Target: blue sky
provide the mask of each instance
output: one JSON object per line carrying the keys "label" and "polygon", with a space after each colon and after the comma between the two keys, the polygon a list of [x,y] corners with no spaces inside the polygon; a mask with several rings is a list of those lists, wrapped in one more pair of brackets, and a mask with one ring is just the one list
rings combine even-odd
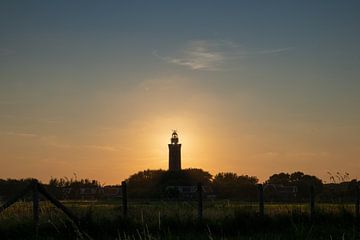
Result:
{"label": "blue sky", "polygon": [[[272,172],[301,170],[326,178],[326,172],[346,171],[356,178],[360,172],[359,157],[360,114],[359,109],[360,18],[358,1],[222,1],[63,1],[59,2],[31,1],[1,1],[0,6],[0,144],[0,160],[10,168],[0,171],[0,177],[37,177],[45,180],[52,176],[70,175],[75,171],[80,176],[94,178],[113,183],[135,171],[147,168],[167,168],[167,142],[173,128],[177,129],[184,144],[184,166],[189,167],[202,167],[214,173],[218,171],[233,171],[243,174],[256,175],[265,180]],[[29,169],[32,164],[40,170]]]}

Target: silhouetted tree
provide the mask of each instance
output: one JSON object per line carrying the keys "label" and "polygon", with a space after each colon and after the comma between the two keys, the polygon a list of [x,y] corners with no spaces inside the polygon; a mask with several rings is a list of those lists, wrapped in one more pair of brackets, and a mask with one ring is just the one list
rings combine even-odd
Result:
{"label": "silhouetted tree", "polygon": [[0,197],[2,197],[4,199],[10,198],[10,197],[15,195],[19,192],[21,191],[31,183],[32,179],[28,178],[29,179],[9,179],[3,180],[5,179],[0,179]]}
{"label": "silhouetted tree", "polygon": [[[316,195],[322,191],[323,184],[321,180],[315,176],[308,175],[298,171],[291,174],[286,173],[282,173],[274,174],[271,176],[269,178],[265,183],[268,184],[272,184],[280,186],[280,185],[287,186],[294,186],[297,188],[296,199],[299,200],[304,200],[308,199],[311,185],[312,186],[314,186]],[[271,196],[272,200],[277,198],[272,198],[275,196]]]}
{"label": "silhouetted tree", "polygon": [[[56,198],[61,199],[80,199],[81,197],[81,189],[92,189],[94,188],[99,189],[101,188],[101,184],[97,180],[83,179],[78,180],[78,179],[59,178],[59,179],[55,178],[51,178],[49,181],[48,185],[46,187],[50,193],[51,192]],[[100,193],[95,194],[100,196]]]}
{"label": "silhouetted tree", "polygon": [[142,197],[148,197],[152,198],[160,196],[161,190],[159,187],[160,180],[162,176],[166,171],[162,170],[145,170],[132,175],[126,180],[128,184],[128,193],[129,197],[135,198]]}
{"label": "silhouetted tree", "polygon": [[227,172],[225,173],[220,173],[215,176],[212,182],[212,184],[215,194],[220,198],[236,198],[244,200],[251,200],[256,198],[257,192],[256,185],[258,181],[257,177],[244,175],[239,176],[235,173]]}
{"label": "silhouetted tree", "polygon": [[266,184],[276,184],[289,185],[291,184],[290,179],[290,174],[286,173],[281,173],[277,174],[274,174],[271,176],[269,178],[266,182]]}
{"label": "silhouetted tree", "polygon": [[324,184],[323,186],[323,190],[320,196],[321,201],[328,202],[336,203],[353,202],[356,195],[356,189],[358,182],[355,178],[350,181],[348,181],[336,183],[332,183]]}
{"label": "silhouetted tree", "polygon": [[166,187],[171,186],[195,186],[199,181],[205,186],[209,186],[211,182],[212,175],[209,173],[200,169],[185,169],[180,171],[149,170],[142,171],[132,175],[126,180],[128,184],[128,191],[129,197],[140,198],[144,197],[153,198],[158,198],[164,195]]}

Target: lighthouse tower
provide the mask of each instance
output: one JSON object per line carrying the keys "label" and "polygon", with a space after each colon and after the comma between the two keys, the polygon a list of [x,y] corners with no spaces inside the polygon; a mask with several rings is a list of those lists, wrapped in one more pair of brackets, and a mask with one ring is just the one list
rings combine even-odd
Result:
{"label": "lighthouse tower", "polygon": [[171,141],[171,142],[172,143],[168,144],[169,150],[169,171],[180,171],[181,169],[181,144],[178,143],[179,141],[177,132],[174,130],[172,134]]}

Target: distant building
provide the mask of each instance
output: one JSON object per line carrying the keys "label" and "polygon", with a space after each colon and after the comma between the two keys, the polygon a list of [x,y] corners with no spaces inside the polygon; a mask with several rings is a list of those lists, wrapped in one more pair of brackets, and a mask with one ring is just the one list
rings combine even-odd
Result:
{"label": "distant building", "polygon": [[178,143],[179,141],[177,132],[174,130],[172,134],[171,142],[172,143],[168,144],[169,152],[169,171],[180,171],[181,169],[181,144]]}
{"label": "distant building", "polygon": [[[167,186],[165,190],[167,197],[172,198],[176,198],[189,199],[196,198],[198,193],[197,190],[197,186]],[[208,186],[202,186],[202,190],[204,195],[208,198],[212,198],[214,197],[212,189]]]}
{"label": "distant building", "polygon": [[105,198],[118,198],[122,196],[121,187],[122,186],[104,186],[103,189],[103,193]]}
{"label": "distant building", "polygon": [[102,195],[102,191],[101,187],[82,187],[80,188],[79,189],[79,194],[81,199],[84,200],[94,200],[98,198],[98,197]]}
{"label": "distant building", "polygon": [[278,199],[287,200],[292,200],[296,198],[298,190],[296,186],[285,186],[281,184],[265,184],[264,187],[264,191],[267,196],[268,196],[269,200],[280,200]]}
{"label": "distant building", "polygon": [[117,198],[121,197],[121,187],[119,186],[109,186],[99,187],[92,186],[90,187],[65,187],[61,188],[62,198],[65,199],[78,199],[87,200],[106,199]]}

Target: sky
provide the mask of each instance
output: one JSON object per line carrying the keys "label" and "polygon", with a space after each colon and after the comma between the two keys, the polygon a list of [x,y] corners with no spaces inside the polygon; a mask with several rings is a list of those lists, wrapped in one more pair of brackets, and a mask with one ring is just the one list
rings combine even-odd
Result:
{"label": "sky", "polygon": [[328,183],[330,175],[349,173],[350,178],[360,178],[360,26],[359,1],[183,1],[69,1],[30,1],[2,0],[0,7],[0,178],[19,178],[34,177],[46,182],[52,177],[71,177],[96,179],[105,184],[117,184],[132,174],[145,169],[168,169],[168,146],[172,130],[177,129],[182,147],[182,168],[201,168],[211,173],[226,172],[256,176],[263,182],[274,173],[299,171],[318,176]]}

